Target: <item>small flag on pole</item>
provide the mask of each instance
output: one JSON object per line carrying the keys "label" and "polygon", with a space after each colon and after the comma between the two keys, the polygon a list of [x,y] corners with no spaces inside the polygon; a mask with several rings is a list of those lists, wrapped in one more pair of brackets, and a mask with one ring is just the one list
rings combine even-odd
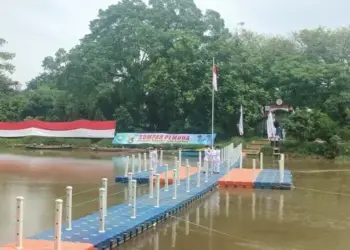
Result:
{"label": "small flag on pole", "polygon": [[238,126],[239,134],[242,136],[244,134],[243,121],[243,109],[241,104],[240,111],[240,117]]}
{"label": "small flag on pole", "polygon": [[213,65],[213,71],[212,69],[213,77],[212,81],[213,87],[213,88],[216,92],[218,90],[217,81],[217,76],[216,67],[217,66]]}

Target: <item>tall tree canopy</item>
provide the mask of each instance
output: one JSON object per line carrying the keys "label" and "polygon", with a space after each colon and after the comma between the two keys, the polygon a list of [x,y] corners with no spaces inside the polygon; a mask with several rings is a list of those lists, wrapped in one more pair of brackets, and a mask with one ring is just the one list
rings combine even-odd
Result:
{"label": "tall tree canopy", "polygon": [[[346,126],[350,113],[350,86],[349,82],[350,27],[332,30],[324,28],[294,32],[289,37],[261,35],[240,26],[233,32],[229,31],[219,13],[209,9],[203,13],[195,4],[193,0],[150,0],[147,5],[141,0],[123,0],[105,10],[99,10],[98,18],[90,22],[90,33],[84,36],[78,44],[68,52],[63,49],[58,49],[54,56],[49,56],[43,59],[43,72],[27,83],[27,90],[14,92],[13,82],[5,75],[5,71],[10,72],[14,69],[8,62],[15,55],[0,51],[0,57],[4,63],[0,63],[0,89],[2,93],[11,92],[13,97],[0,101],[0,110],[6,109],[6,112],[0,112],[0,120],[22,120],[28,117],[35,117],[46,120],[103,119],[118,119],[120,130],[130,131],[206,132],[210,130],[211,110],[211,77],[212,57],[216,58],[219,88],[215,100],[215,125],[217,133],[235,136],[240,104],[244,106],[246,126],[253,127],[261,118],[260,107],[269,104],[279,98],[296,107],[306,107],[320,110],[341,124]],[[0,40],[0,45],[4,44],[4,40]]]}

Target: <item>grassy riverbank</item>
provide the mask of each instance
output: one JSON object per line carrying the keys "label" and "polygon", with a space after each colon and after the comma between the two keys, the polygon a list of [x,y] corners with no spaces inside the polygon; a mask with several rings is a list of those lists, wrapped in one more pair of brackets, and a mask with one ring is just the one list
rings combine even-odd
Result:
{"label": "grassy riverbank", "polygon": [[[45,145],[70,145],[77,148],[82,147],[93,147],[116,148],[121,148],[122,145],[112,145],[112,139],[89,139],[67,138],[39,137],[32,136],[34,137],[12,138],[0,138],[0,147],[11,147],[29,145],[37,144],[38,145],[42,144]],[[235,138],[225,140],[221,140],[216,143],[217,146],[222,147],[227,145],[230,143],[234,143],[236,146],[240,143],[246,144],[246,143],[253,138],[248,139],[239,137],[233,137]],[[203,148],[203,145],[184,145],[168,144],[163,145],[158,145],[164,149],[176,149],[180,147],[188,149],[196,149]],[[151,146],[148,144],[140,144],[136,145],[127,145],[126,148],[146,148]]]}
{"label": "grassy riverbank", "polygon": [[[338,143],[336,147],[333,146],[326,142],[322,143],[316,142],[299,142],[296,140],[286,140],[281,146],[281,152],[286,153],[292,157],[324,158],[333,159],[335,158],[350,159],[350,143],[346,142]],[[0,147],[12,147],[36,144],[51,145],[70,145],[76,148],[89,148],[93,147],[108,148],[120,148],[124,146],[120,145],[112,145],[112,139],[89,139],[67,138],[34,137],[25,137],[23,138],[0,138]],[[243,149],[250,142],[254,140],[260,140],[264,138],[252,137],[247,138],[238,137],[234,137],[226,140],[220,140],[216,142],[216,146],[223,147],[230,143],[234,143],[234,145],[243,144]],[[167,144],[158,146],[166,150],[178,149],[180,147],[187,149],[196,149],[203,148],[203,145],[184,145]],[[124,148],[139,149],[149,148],[150,144],[140,144],[136,145],[128,145]],[[268,145],[261,148],[262,152],[267,155],[272,155],[272,147]]]}

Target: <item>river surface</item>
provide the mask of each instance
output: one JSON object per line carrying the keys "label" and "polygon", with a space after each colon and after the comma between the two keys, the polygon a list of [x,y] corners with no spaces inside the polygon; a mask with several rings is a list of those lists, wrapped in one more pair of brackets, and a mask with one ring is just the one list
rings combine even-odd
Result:
{"label": "river surface", "polygon": [[[188,250],[192,249],[211,250],[323,250],[349,250],[350,240],[350,165],[344,164],[337,165],[331,162],[316,160],[300,160],[286,159],[286,168],[292,170],[295,187],[292,191],[258,190],[218,189],[204,199],[197,202],[176,217],[167,221],[131,240],[119,248],[126,250],[136,249],[143,250]],[[25,196],[24,221],[24,235],[30,236],[52,228],[54,223],[54,200],[65,195],[65,187],[69,185],[73,186],[73,219],[98,211],[98,189],[101,184],[101,178],[106,177],[110,181],[108,205],[124,202],[126,196],[124,184],[114,184],[114,177],[124,173],[120,158],[116,158],[112,161],[113,154],[59,152],[33,152],[15,151],[0,154],[0,245],[15,241],[16,196]],[[276,164],[265,156],[265,168],[276,168]],[[148,194],[147,185],[138,187],[138,195]],[[173,162],[173,156],[167,156],[169,163]],[[250,159],[245,165],[250,168]]]}

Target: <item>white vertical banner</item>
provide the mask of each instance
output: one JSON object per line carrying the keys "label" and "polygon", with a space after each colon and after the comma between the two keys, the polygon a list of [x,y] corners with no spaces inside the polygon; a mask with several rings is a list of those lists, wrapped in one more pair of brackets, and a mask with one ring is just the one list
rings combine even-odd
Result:
{"label": "white vertical banner", "polygon": [[212,76],[212,124],[211,129],[212,135],[211,142],[212,150],[214,147],[214,113],[214,107],[215,107],[214,103],[215,95],[215,91],[218,91],[217,80],[217,74],[215,62],[215,58],[213,58]]}
{"label": "white vertical banner", "polygon": [[238,126],[239,133],[242,137],[244,133],[243,120],[243,108],[241,104],[240,111],[240,116]]}

